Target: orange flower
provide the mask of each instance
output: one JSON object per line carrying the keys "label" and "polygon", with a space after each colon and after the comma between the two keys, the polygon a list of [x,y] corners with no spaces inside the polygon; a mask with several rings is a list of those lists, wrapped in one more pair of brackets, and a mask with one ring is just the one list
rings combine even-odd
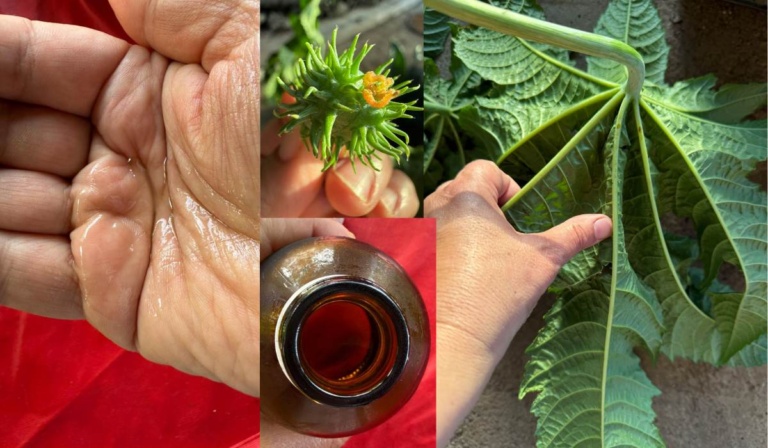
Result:
{"label": "orange flower", "polygon": [[378,108],[383,108],[389,103],[392,98],[399,94],[399,91],[389,88],[393,85],[394,80],[383,75],[378,75],[372,71],[368,71],[363,78],[363,89],[362,93],[365,100],[371,107]]}

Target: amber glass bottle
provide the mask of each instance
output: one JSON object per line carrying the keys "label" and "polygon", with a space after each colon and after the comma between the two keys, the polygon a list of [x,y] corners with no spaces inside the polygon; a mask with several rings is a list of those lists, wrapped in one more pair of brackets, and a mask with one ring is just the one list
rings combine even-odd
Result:
{"label": "amber glass bottle", "polygon": [[403,269],[390,257],[371,246],[349,238],[323,237],[306,239],[292,244],[271,255],[261,266],[261,410],[266,418],[299,432],[322,437],[339,437],[367,430],[388,419],[412,396],[424,372],[429,352],[429,325],[425,309],[418,291]]}

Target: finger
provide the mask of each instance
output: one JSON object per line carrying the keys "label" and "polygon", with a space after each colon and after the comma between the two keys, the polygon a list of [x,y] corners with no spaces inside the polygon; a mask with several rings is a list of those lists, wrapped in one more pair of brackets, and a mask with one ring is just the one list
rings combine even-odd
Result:
{"label": "finger", "polygon": [[379,172],[358,162],[354,167],[349,159],[341,159],[333,169],[328,171],[325,184],[325,192],[331,205],[341,214],[347,216],[362,216],[372,211],[380,199],[391,179],[393,170],[393,160],[389,157],[384,157],[379,164]]}
{"label": "finger", "polygon": [[232,50],[248,39],[258,36],[259,28],[259,0],[225,0],[210,2],[195,0],[163,1],[147,0],[109,0],[121,25],[132,39],[142,45],[151,47],[168,57],[177,61],[191,63],[201,63],[208,73],[214,63],[230,56]]}
{"label": "finger", "polygon": [[440,192],[450,185],[453,181],[454,180],[449,180],[447,181],[442,183],[436,188],[435,192]]}
{"label": "finger", "polygon": [[28,171],[0,169],[0,229],[41,234],[67,234],[71,229],[71,212],[70,185],[58,177],[52,175]]}
{"label": "finger", "polygon": [[599,214],[586,214],[573,217],[559,225],[537,235],[546,241],[546,247],[541,251],[552,260],[556,265],[561,266],[565,264],[579,252],[596,244],[610,236],[612,232],[612,224],[609,217]]}
{"label": "finger", "polygon": [[99,98],[92,111],[91,120],[97,133],[111,150],[131,159],[139,161],[154,174],[153,181],[155,186],[164,183],[162,170],[166,160],[166,142],[164,130],[164,119],[161,102],[164,81],[169,62],[158,54],[138,46],[132,46],[103,88]]}
{"label": "finger", "polygon": [[184,174],[186,184],[204,207],[230,227],[254,239],[258,239],[258,226],[260,197],[259,112],[258,63],[258,38],[236,51],[237,57],[217,65],[208,75],[201,67],[193,64],[183,65],[176,63],[170,64],[163,86],[163,113],[169,145],[172,149],[169,159],[173,157]]}
{"label": "finger", "polygon": [[324,175],[321,171],[323,163],[313,157],[311,153],[302,150],[289,163],[283,163],[273,156],[264,159],[262,165],[262,193],[261,200],[263,217],[294,217],[303,216],[304,212],[309,209],[316,199],[320,196],[323,185]]}
{"label": "finger", "polygon": [[130,47],[126,42],[97,31],[75,26],[35,22],[12,16],[0,16],[0,98],[41,105],[82,116],[88,116],[101,89]]}
{"label": "finger", "polygon": [[83,312],[78,285],[72,264],[72,255],[68,239],[58,236],[31,235],[0,231],[0,304],[19,310],[50,317],[65,319],[83,319]]}
{"label": "finger", "polygon": [[394,217],[406,218],[415,216],[419,208],[419,199],[413,181],[403,172],[399,170],[395,170],[389,183],[376,206],[368,215],[370,217],[379,217],[383,218]]}
{"label": "finger", "polygon": [[325,194],[322,189],[315,198],[303,212],[300,217],[313,218],[320,218],[341,217],[341,215],[332,207]]}
{"label": "finger", "polygon": [[263,127],[261,135],[261,140],[260,155],[263,157],[269,156],[275,152],[280,147],[283,137],[279,136],[279,132],[281,125],[278,119],[274,119],[270,121]]}
{"label": "finger", "polygon": [[289,162],[296,156],[299,151],[308,151],[301,137],[300,132],[297,130],[288,134],[287,134],[281,139],[278,152],[278,156],[282,162]]}
{"label": "finger", "polygon": [[344,227],[342,219],[324,218],[316,219],[263,219],[261,229],[261,260],[263,260],[277,250],[291,243],[305,238],[323,236],[338,236],[354,238],[354,234]]}
{"label": "finger", "polygon": [[492,162],[483,160],[479,160],[470,163],[459,172],[455,179],[444,183],[432,194],[425,199],[424,206],[425,217],[437,213],[448,204],[455,203],[460,199],[470,201],[460,208],[466,209],[470,206],[481,206],[483,210],[503,217],[503,213],[500,207],[521,190],[519,185]]}
{"label": "finger", "polygon": [[84,313],[89,322],[108,338],[125,349],[135,350],[135,333],[138,305],[149,263],[154,214],[153,199],[146,172],[136,160],[131,160],[112,152],[98,136],[94,141],[95,151],[101,155],[77,175],[73,182],[73,197],[77,199],[73,205],[72,221],[74,229],[70,234],[74,268],[78,278],[83,300]]}
{"label": "finger", "polygon": [[0,164],[14,168],[40,171],[66,177],[72,177],[86,165],[91,128],[89,122],[81,117],[47,108],[4,101],[0,101]]}
{"label": "finger", "polygon": [[472,162],[459,172],[451,186],[452,188],[477,193],[490,204],[501,206],[514,196],[520,189],[519,185],[508,175],[501,170],[497,165],[492,162],[485,160],[478,160]]}

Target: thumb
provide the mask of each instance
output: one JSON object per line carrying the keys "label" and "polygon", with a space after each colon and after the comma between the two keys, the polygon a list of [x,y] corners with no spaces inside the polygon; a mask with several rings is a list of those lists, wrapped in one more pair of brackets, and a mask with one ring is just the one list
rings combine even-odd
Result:
{"label": "thumb", "polygon": [[223,0],[212,2],[189,0],[163,1],[149,0],[109,0],[119,22],[129,36],[140,45],[148,46],[169,58],[183,63],[200,63],[209,73],[213,64],[230,56],[233,50],[247,40],[255,38],[258,42],[259,22],[259,2],[255,0]]}
{"label": "thumb", "polygon": [[585,214],[576,216],[540,234],[550,245],[551,253],[559,266],[564,265],[579,252],[594,245],[612,235],[612,223],[610,218],[601,214]]}

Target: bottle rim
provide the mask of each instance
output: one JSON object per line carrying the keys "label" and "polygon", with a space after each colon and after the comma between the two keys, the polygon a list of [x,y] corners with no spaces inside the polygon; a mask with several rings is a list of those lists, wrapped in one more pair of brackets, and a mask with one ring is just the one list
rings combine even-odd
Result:
{"label": "bottle rim", "polygon": [[[275,349],[280,366],[292,385],[308,398],[319,403],[337,407],[354,407],[366,405],[384,396],[397,382],[406,366],[410,348],[410,336],[404,314],[396,302],[385,290],[369,280],[360,277],[346,276],[328,276],[305,285],[287,301],[278,319],[275,335]],[[355,304],[366,312],[374,330],[374,345],[366,358],[365,368],[348,378],[328,379],[317,373],[302,356],[300,338],[303,326],[309,316],[320,307],[339,301]]]}

